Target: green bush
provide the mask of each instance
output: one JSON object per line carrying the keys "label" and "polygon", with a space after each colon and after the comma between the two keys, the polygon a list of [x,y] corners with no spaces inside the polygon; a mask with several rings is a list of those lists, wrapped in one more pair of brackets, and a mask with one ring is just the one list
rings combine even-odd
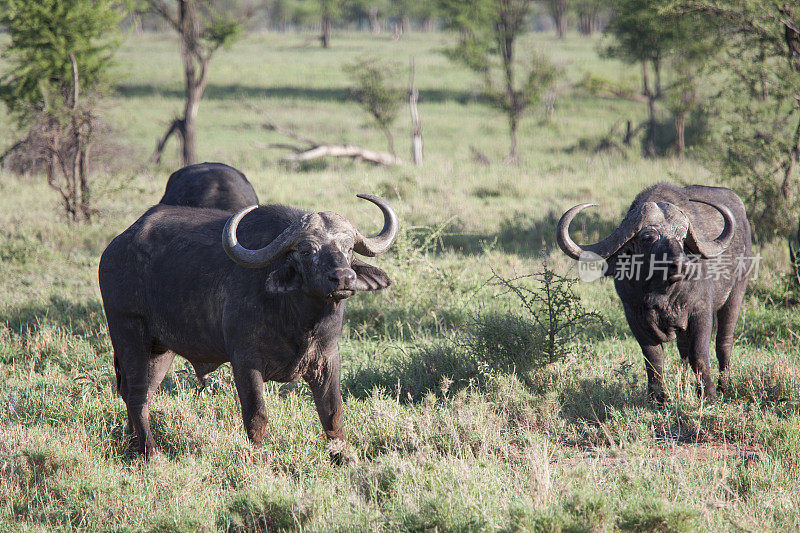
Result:
{"label": "green bush", "polygon": [[497,297],[510,297],[504,310],[481,311],[465,328],[463,340],[470,352],[488,372],[500,371],[504,373],[517,372],[530,384],[530,373],[547,365],[562,360],[576,349],[576,337],[585,327],[599,318],[597,314],[585,310],[578,295],[573,291],[576,280],[557,274],[545,263],[538,273],[508,279],[496,274],[487,283],[499,288],[500,292]]}

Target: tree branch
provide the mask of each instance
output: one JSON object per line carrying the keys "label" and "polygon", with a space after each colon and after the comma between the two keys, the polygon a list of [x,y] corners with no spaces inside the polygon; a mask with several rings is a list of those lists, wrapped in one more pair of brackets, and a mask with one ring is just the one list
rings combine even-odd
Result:
{"label": "tree branch", "polygon": [[147,4],[159,15],[170,24],[175,31],[181,33],[181,26],[178,17],[174,15],[164,2],[160,0],[147,0]]}
{"label": "tree branch", "polygon": [[163,137],[157,141],[157,144],[154,152],[150,159],[151,164],[152,163],[160,164],[163,151],[167,141],[176,131],[181,131],[183,123],[182,119],[175,118],[172,122]]}

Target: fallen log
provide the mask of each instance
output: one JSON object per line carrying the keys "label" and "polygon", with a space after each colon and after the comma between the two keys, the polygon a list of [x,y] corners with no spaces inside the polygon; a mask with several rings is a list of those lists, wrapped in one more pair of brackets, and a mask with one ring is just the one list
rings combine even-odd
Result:
{"label": "fallen log", "polygon": [[296,163],[305,162],[324,157],[346,157],[377,164],[390,166],[394,165],[399,166],[405,165],[403,161],[392,154],[370,150],[362,147],[352,145],[318,144],[306,150],[294,152],[284,156],[279,160],[283,162]]}
{"label": "fallen log", "polygon": [[325,157],[345,157],[387,166],[401,166],[405,164],[403,160],[387,152],[376,151],[355,145],[331,144],[320,142],[301,135],[292,130],[277,124],[267,117],[265,112],[261,108],[247,103],[249,108],[264,116],[265,121],[262,128],[279,134],[292,139],[305,146],[295,146],[283,143],[266,144],[265,148],[284,148],[292,151],[280,159],[281,162],[295,164],[309,161]]}

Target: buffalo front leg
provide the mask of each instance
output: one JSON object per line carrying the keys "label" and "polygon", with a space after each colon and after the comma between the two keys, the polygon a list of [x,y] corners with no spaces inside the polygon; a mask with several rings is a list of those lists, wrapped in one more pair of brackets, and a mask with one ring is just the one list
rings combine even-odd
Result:
{"label": "buffalo front leg", "polygon": [[744,294],[745,285],[741,284],[741,287],[738,286],[734,288],[728,300],[717,313],[717,322],[716,353],[719,365],[719,372],[718,387],[723,390],[729,368],[735,330]]}
{"label": "buffalo front leg", "polygon": [[664,392],[663,373],[663,368],[664,360],[663,349],[660,344],[649,345],[641,344],[641,349],[645,358],[645,364],[648,380],[648,400],[654,403],[661,404],[665,403],[666,397]]}
{"label": "buffalo front leg", "polygon": [[335,464],[354,464],[355,459],[350,452],[343,425],[342,416],[343,405],[341,393],[340,374],[340,358],[337,350],[336,354],[328,359],[324,365],[304,377],[311,389],[320,421],[326,436],[331,460]]}
{"label": "buffalo front leg", "polygon": [[241,405],[244,425],[249,439],[255,447],[262,447],[268,420],[263,394],[264,382],[261,370],[254,365],[245,363],[232,365],[235,384]]}
{"label": "buffalo front leg", "polygon": [[689,348],[688,352],[689,362],[692,368],[697,375],[700,385],[698,392],[699,396],[704,396],[709,403],[716,401],[716,388],[711,378],[709,356],[709,348],[713,322],[713,316],[709,314],[697,314],[689,318],[687,331],[683,334],[686,338]]}

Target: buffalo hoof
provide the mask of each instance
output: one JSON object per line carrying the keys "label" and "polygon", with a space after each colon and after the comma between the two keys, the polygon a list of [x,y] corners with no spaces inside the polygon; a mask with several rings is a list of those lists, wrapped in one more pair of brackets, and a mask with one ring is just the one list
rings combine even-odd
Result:
{"label": "buffalo hoof", "polygon": [[159,452],[157,448],[150,446],[144,448],[140,446],[135,438],[134,438],[129,441],[126,451],[126,456],[130,459],[138,459],[149,460],[158,455]]}
{"label": "buffalo hoof", "polygon": [[331,453],[330,456],[331,462],[336,466],[352,466],[357,465],[358,461],[356,457],[349,453]]}
{"label": "buffalo hoof", "polygon": [[667,403],[667,398],[663,390],[659,389],[649,389],[648,392],[648,401],[652,404],[659,406],[662,406]]}
{"label": "buffalo hoof", "polygon": [[329,452],[330,459],[333,464],[337,466],[349,466],[354,465],[358,462],[356,457],[353,453],[347,441],[340,439],[335,439],[328,442],[327,448]]}
{"label": "buffalo hoof", "polygon": [[704,392],[698,392],[698,396],[707,407],[716,403],[718,398],[716,392],[712,391],[710,394],[708,390]]}
{"label": "buffalo hoof", "polygon": [[711,405],[716,403],[717,397],[717,391],[713,385],[704,387],[700,384],[698,384],[696,389],[698,398],[702,400],[705,405]]}
{"label": "buffalo hoof", "polygon": [[730,379],[728,375],[722,373],[718,380],[717,387],[717,391],[724,394],[729,390],[730,384]]}

